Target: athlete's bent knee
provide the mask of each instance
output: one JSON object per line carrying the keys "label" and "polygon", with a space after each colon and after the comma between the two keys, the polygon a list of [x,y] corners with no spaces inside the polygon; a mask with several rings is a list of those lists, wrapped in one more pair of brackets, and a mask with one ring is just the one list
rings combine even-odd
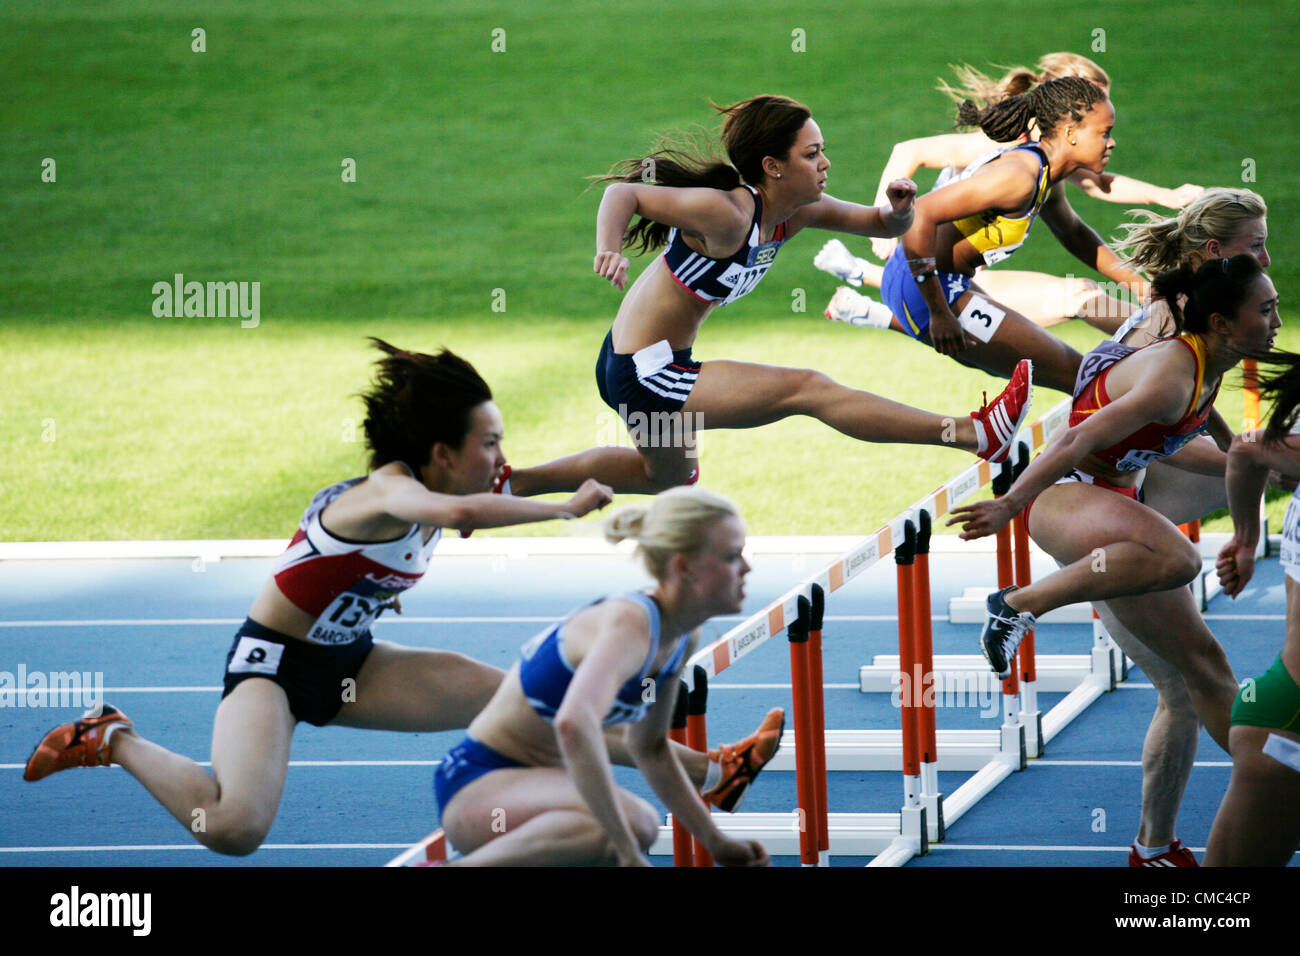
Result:
{"label": "athlete's bent knee", "polygon": [[261,826],[253,823],[233,821],[229,823],[220,823],[205,832],[200,831],[195,834],[202,844],[217,853],[234,856],[247,856],[256,851],[262,844],[269,830],[269,826]]}
{"label": "athlete's bent knee", "polygon": [[638,800],[638,804],[630,815],[630,822],[635,836],[643,852],[648,852],[659,836],[659,820],[657,812],[646,802]]}
{"label": "athlete's bent knee", "polygon": [[1194,581],[1202,571],[1202,560],[1198,551],[1189,541],[1184,541],[1183,545],[1164,553],[1159,563],[1159,568],[1162,579],[1162,589],[1167,590],[1189,584]]}

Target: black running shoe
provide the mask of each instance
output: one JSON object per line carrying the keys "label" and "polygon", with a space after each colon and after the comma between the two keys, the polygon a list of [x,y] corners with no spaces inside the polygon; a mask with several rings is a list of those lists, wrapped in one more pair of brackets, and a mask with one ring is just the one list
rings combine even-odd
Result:
{"label": "black running shoe", "polygon": [[995,592],[988,597],[986,602],[987,618],[981,638],[981,644],[984,656],[998,676],[1005,679],[1011,672],[1011,662],[1018,647],[1026,632],[1035,626],[1035,616],[1029,613],[1017,611],[1006,603],[1005,596],[1016,588],[1012,586]]}

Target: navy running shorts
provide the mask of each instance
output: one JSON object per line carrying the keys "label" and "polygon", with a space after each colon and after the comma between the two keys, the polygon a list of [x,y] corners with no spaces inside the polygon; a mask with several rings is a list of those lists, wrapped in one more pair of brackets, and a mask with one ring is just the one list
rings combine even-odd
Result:
{"label": "navy running shorts", "polygon": [[368,631],[359,639],[348,644],[332,646],[319,645],[296,639],[266,627],[248,618],[240,628],[227,655],[223,699],[244,681],[253,678],[267,678],[283,688],[288,697],[292,715],[298,719],[320,727],[331,722],[341,709],[347,687],[343,681],[350,679],[354,681],[373,646],[373,637]]}
{"label": "navy running shorts", "polygon": [[615,353],[610,330],[603,343],[596,367],[596,379],[601,399],[625,420],[632,413],[678,412],[682,409],[698,376],[702,363],[691,360],[691,349],[673,350],[665,339],[631,354]]}

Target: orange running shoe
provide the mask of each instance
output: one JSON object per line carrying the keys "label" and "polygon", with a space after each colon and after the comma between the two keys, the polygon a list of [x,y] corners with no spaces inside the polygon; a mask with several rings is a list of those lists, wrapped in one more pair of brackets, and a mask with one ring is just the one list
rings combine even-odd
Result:
{"label": "orange running shoe", "polygon": [[105,742],[105,730],[112,725],[120,724],[127,728],[133,727],[130,720],[113,706],[105,704],[100,711],[87,711],[81,719],[58,727],[48,733],[29,758],[24,773],[24,780],[35,781],[61,770],[78,767],[108,766],[111,761],[110,745]]}
{"label": "orange running shoe", "polygon": [[706,802],[727,812],[733,812],[738,809],[750,785],[764,766],[769,762],[779,749],[781,737],[784,729],[784,711],[780,708],[772,708],[754,733],[734,744],[725,744],[709,752],[709,760],[720,762],[721,780],[716,786],[702,794]]}

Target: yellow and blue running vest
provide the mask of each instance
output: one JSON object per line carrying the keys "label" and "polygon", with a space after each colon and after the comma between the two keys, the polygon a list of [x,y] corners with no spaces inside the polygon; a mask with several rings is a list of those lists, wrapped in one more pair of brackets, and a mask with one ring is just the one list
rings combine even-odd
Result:
{"label": "yellow and blue running vest", "polygon": [[1039,160],[1040,166],[1038,182],[1030,208],[1023,216],[1011,217],[988,210],[952,222],[958,230],[983,257],[985,264],[990,266],[1007,258],[1023,244],[1033,222],[1050,192],[1049,178],[1050,169],[1045,153],[1038,143],[1026,143],[988,154],[965,169],[953,179],[965,179],[990,162],[1012,151],[1020,150],[1032,152]]}

